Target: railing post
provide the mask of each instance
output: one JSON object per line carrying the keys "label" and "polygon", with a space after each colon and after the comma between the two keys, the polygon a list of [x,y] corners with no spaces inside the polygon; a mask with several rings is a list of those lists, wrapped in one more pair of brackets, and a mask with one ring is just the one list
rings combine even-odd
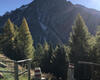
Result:
{"label": "railing post", "polygon": [[17,61],[14,61],[14,76],[15,80],[19,80],[18,73],[18,65]]}
{"label": "railing post", "polygon": [[75,80],[74,77],[74,64],[70,63],[69,63],[67,75],[67,80]]}
{"label": "railing post", "polygon": [[94,80],[94,67],[95,66],[91,65],[91,80]]}
{"label": "railing post", "polygon": [[30,61],[27,63],[28,67],[28,80],[31,80],[31,75],[30,71],[31,67],[31,61]]}

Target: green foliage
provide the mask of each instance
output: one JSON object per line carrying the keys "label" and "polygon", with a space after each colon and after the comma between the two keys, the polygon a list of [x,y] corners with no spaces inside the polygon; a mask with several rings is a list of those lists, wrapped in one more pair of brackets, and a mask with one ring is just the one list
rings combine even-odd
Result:
{"label": "green foliage", "polygon": [[[10,57],[11,59],[18,60],[30,58],[34,59],[32,65],[36,67],[41,67],[43,72],[48,73],[50,73],[57,77],[57,80],[60,76],[63,80],[66,80],[67,78],[67,76],[68,62],[71,62],[75,64],[75,74],[76,80],[79,76],[77,78],[78,69],[79,69],[83,72],[84,72],[83,65],[81,68],[77,66],[77,62],[80,61],[90,61],[98,63],[100,63],[100,30],[99,26],[96,35],[96,36],[91,35],[88,31],[88,30],[87,26],[86,26],[84,21],[80,15],[78,15],[72,28],[72,31],[70,35],[69,46],[64,45],[62,46],[56,45],[56,46],[55,50],[52,45],[50,45],[45,41],[43,45],[40,44],[40,43],[36,46],[36,50],[33,45],[33,40],[30,32],[29,29],[26,19],[24,18],[20,27],[20,28],[15,25],[8,19],[8,20],[5,24],[3,29],[3,33],[1,34],[0,35],[0,50],[2,50],[6,56]],[[88,70],[86,75],[89,76],[89,66],[86,70],[86,66],[85,69],[86,71],[88,68]],[[81,74],[82,76],[85,74]]]}
{"label": "green foliage", "polygon": [[89,43],[90,37],[91,39],[90,33],[89,33],[84,21],[80,15],[78,15],[76,19],[74,26],[73,24],[72,32],[70,36],[70,45],[71,51],[70,49],[71,53],[70,51],[71,55],[70,53],[71,57],[71,61],[75,63],[80,60],[82,60],[80,61],[84,60],[82,61],[87,60],[89,54],[90,48],[90,44]]}
{"label": "green foliage", "polygon": [[18,41],[18,46],[20,51],[24,58],[32,58],[35,50],[33,46],[33,42],[31,34],[29,30],[29,29],[26,19],[24,18],[20,27],[19,31],[19,35],[17,36],[19,36]]}
{"label": "green foliage", "polygon": [[35,50],[33,46],[33,42],[31,34],[28,27],[27,20],[26,22],[25,17],[22,22],[21,27],[19,28],[10,21],[10,19],[7,19],[9,20],[5,23],[4,27],[3,32],[0,36],[0,42],[1,46],[0,47],[3,47],[1,49],[3,50],[4,54],[12,59],[17,60],[19,60],[29,58],[33,58],[34,56],[34,52]]}
{"label": "green foliage", "polygon": [[[96,33],[95,39],[95,43],[91,52],[92,53],[91,56],[91,61],[97,63],[99,63],[100,65],[100,26],[97,28],[99,28]],[[95,66],[96,68],[94,69],[96,69],[94,73],[93,71],[94,75],[94,80],[96,80],[100,75],[100,70],[99,66],[97,66],[99,67]]]}
{"label": "green foliage", "polygon": [[41,65],[42,71],[46,73],[50,73],[57,77],[57,80],[60,76],[63,80],[66,80],[68,78],[66,77],[67,73],[69,59],[67,51],[67,47],[63,46],[59,46],[59,44],[55,49],[55,51],[52,46],[51,44],[49,47],[49,50],[45,52],[45,53],[41,61]]}
{"label": "green foliage", "polygon": [[14,25],[10,20],[9,18],[8,21],[5,23],[4,28],[4,32],[3,32],[1,41],[2,49],[6,56],[10,56],[8,57],[13,58],[13,56],[15,52],[14,47],[14,42],[16,34],[15,36],[15,30]]}
{"label": "green foliage", "polygon": [[95,47],[96,43],[96,37],[94,36],[93,35],[89,41],[90,47],[90,51],[89,55],[90,59],[91,62],[95,62],[96,60],[96,54],[95,50],[96,46]]}
{"label": "green foliage", "polygon": [[[54,50],[51,44],[48,49],[48,51],[45,51],[45,53],[42,59],[41,67],[43,72],[50,73],[54,72],[52,70],[52,67],[53,69],[52,63],[53,65],[52,60]],[[45,50],[45,49],[44,48],[44,50]]]}
{"label": "green foliage", "polygon": [[96,41],[95,45],[93,49],[93,55],[92,53],[93,59],[93,61],[97,63],[100,63],[100,31],[97,31],[95,39]]}
{"label": "green foliage", "polygon": [[44,51],[48,51],[49,50],[49,46],[47,42],[45,41],[43,45]]}
{"label": "green foliage", "polygon": [[[77,61],[89,61],[90,59],[89,54],[90,56],[90,51],[91,47],[89,46],[92,45],[88,42],[91,41],[92,38],[91,37],[90,32],[89,34],[88,30],[87,26],[86,26],[84,21],[80,15],[78,15],[73,26],[71,35],[70,36],[70,61],[75,64],[75,78],[78,79],[78,78],[81,79],[83,75],[84,77],[86,75],[87,77],[91,76],[89,74],[89,72],[90,74],[89,69],[87,73],[88,74],[82,74],[87,68],[84,69],[82,65],[82,67],[79,67],[77,63],[79,62]],[[78,70],[81,70],[81,74],[79,76]]]}
{"label": "green foliage", "polygon": [[52,68],[53,73],[57,78],[57,80],[58,80],[59,76],[60,78],[61,76],[62,80],[66,80],[67,78],[66,74],[67,75],[68,64],[69,60],[68,55],[66,51],[66,48],[63,46],[58,46],[58,47],[55,51],[53,55],[53,59],[52,64],[53,67]]}
{"label": "green foliage", "polygon": [[33,62],[35,59],[35,61],[34,65],[38,67],[41,66],[41,61],[44,55],[44,51],[43,46],[39,43],[36,47],[35,54],[34,52],[34,57]]}
{"label": "green foliage", "polygon": [[15,34],[15,30],[14,25],[10,20],[9,18],[8,20],[5,24],[4,27],[4,31],[5,35],[6,35],[10,38],[8,39],[15,40],[13,38]]}

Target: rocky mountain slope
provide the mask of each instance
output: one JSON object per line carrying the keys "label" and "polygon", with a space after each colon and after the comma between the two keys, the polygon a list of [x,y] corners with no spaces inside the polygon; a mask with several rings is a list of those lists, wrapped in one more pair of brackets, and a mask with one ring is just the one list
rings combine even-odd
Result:
{"label": "rocky mountain slope", "polygon": [[76,17],[76,16],[79,12],[83,17],[88,27],[90,32],[93,34],[95,34],[96,28],[96,26],[100,24],[100,12],[92,9],[89,9],[83,6],[79,5],[74,5],[70,2],[65,0],[34,0],[33,2],[27,5],[25,5],[9,13],[8,11],[4,16],[0,16],[0,26],[2,27],[8,18],[10,18],[15,24],[20,25],[23,17],[25,17],[27,19],[29,26],[31,32],[34,40],[35,40],[35,44],[37,44],[39,42],[43,43],[44,41],[45,40],[46,40],[51,43],[57,44],[58,43],[66,43],[68,41],[69,33],[71,32],[72,26]]}

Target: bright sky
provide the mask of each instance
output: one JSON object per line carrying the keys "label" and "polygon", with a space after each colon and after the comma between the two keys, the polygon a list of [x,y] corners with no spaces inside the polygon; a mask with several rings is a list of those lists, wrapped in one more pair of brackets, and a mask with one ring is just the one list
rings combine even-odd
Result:
{"label": "bright sky", "polygon": [[15,10],[15,9],[20,7],[24,4],[27,4],[33,1],[31,0],[0,0],[0,15],[2,15],[6,12],[8,11]]}
{"label": "bright sky", "polygon": [[[8,11],[15,10],[15,9],[20,7],[24,4],[27,4],[33,1],[31,0],[0,0],[0,15],[2,15],[6,12]],[[99,10],[100,12],[100,0],[68,0],[75,4],[81,4],[89,8],[93,8]]]}
{"label": "bright sky", "polygon": [[95,9],[100,11],[100,0],[67,0],[70,1],[75,4],[81,4],[85,6],[86,7]]}

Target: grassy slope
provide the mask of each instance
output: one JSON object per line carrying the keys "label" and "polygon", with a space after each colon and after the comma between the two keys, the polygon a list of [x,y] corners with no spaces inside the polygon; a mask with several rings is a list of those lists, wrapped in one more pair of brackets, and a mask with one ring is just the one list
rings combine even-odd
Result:
{"label": "grassy slope", "polygon": [[[14,74],[6,73],[1,73],[4,75],[4,79],[0,79],[1,80],[14,80]],[[11,60],[5,56],[1,54],[0,55],[0,59],[5,60]],[[26,75],[28,74],[21,76],[18,78],[21,80],[28,80]],[[10,69],[6,68],[1,68],[0,66],[0,70],[5,70],[5,71]],[[7,63],[6,65],[8,65]],[[8,67],[10,67],[9,65]]]}
{"label": "grassy slope", "polygon": [[[4,79],[0,79],[1,80],[14,80],[14,75],[9,73],[3,73],[4,77]],[[24,76],[20,76],[19,79],[22,80],[28,80],[26,75],[22,75]],[[0,68],[0,70],[8,70],[5,68]]]}

